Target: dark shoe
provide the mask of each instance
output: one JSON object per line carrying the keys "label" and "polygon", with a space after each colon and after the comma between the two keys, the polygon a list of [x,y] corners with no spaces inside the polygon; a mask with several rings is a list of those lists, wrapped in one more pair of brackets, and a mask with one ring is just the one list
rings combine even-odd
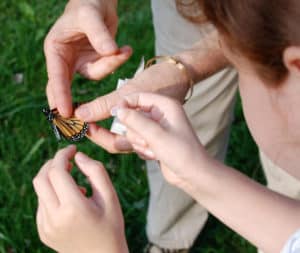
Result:
{"label": "dark shoe", "polygon": [[187,249],[167,249],[161,248],[158,246],[152,243],[147,243],[149,244],[145,247],[144,252],[145,253],[187,253],[190,251]]}

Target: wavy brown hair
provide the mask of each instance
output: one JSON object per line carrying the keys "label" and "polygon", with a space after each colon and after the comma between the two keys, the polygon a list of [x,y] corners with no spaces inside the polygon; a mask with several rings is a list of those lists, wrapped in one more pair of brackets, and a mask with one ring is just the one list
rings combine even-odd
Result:
{"label": "wavy brown hair", "polygon": [[[202,9],[208,20],[214,24],[224,39],[226,43],[233,51],[237,51],[248,58],[253,63],[258,74],[264,79],[269,81],[278,83],[286,78],[288,71],[283,62],[283,53],[286,48],[290,46],[300,46],[300,0],[190,0],[189,6],[195,6],[190,9],[181,7],[187,4],[188,0],[176,0],[178,10],[181,12],[185,11],[184,16],[189,18],[189,12],[196,6]],[[197,22],[197,18],[192,17],[190,20]]]}

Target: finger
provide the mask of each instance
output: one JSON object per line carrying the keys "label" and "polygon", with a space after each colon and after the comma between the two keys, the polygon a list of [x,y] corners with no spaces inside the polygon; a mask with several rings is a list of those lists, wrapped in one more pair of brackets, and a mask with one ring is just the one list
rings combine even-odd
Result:
{"label": "finger", "polygon": [[[72,110],[71,85],[71,73],[72,71],[68,65],[63,54],[64,52],[68,52],[68,49],[64,47],[59,45],[53,39],[49,39],[45,41],[45,49],[46,63],[48,75],[48,93],[46,94],[51,94],[51,97],[48,97],[49,102],[56,105],[58,110],[63,117],[70,117],[72,114]],[[52,102],[54,99],[55,103]]]}
{"label": "finger", "polygon": [[132,145],[137,145],[141,147],[147,148],[148,144],[147,143],[140,135],[130,128],[126,131],[126,138],[131,144]]}
{"label": "finger", "polygon": [[165,131],[158,122],[155,121],[146,116],[141,112],[134,109],[122,108],[120,108],[117,112],[117,116],[121,123],[125,125],[130,132],[130,128],[131,129],[144,139],[146,142],[150,147],[157,142],[157,138],[161,138],[160,139],[162,142],[166,136]]}
{"label": "finger", "polygon": [[88,179],[92,187],[93,193],[93,198],[99,206],[103,206],[103,202],[109,204],[113,200],[117,200],[117,196],[113,187],[110,179],[104,167],[101,163],[90,158],[84,154],[78,151],[75,156],[75,161],[77,165],[82,172]]}
{"label": "finger", "polygon": [[76,152],[76,146],[72,145],[57,152],[54,158],[53,162],[52,167],[49,172],[49,179],[54,189],[61,204],[78,201],[82,195],[78,187],[68,171],[68,168],[70,163],[70,159],[73,158]]}
{"label": "finger", "polygon": [[125,137],[117,135],[112,133],[108,130],[98,126],[96,124],[90,123],[89,126],[89,131],[87,136],[91,141],[100,146],[106,150],[110,153],[121,153],[128,152],[132,151],[132,147]]}
{"label": "finger", "polygon": [[118,26],[118,17],[116,9],[116,7],[111,5],[107,7],[112,9],[109,9],[111,10],[107,12],[109,13],[106,17],[106,21],[107,27],[112,37],[115,38],[117,32]]}
{"label": "finger", "polygon": [[33,183],[34,189],[39,199],[45,204],[48,209],[53,209],[58,207],[59,206],[59,202],[58,198],[48,177],[48,173],[52,164],[53,160],[50,160],[42,167],[36,176],[33,180]]}
{"label": "finger", "polygon": [[132,144],[133,147],[135,152],[136,152],[141,159],[146,160],[157,160],[157,159],[153,151],[150,149],[144,146],[140,146],[135,144]]}
{"label": "finger", "polygon": [[110,112],[111,108],[121,101],[122,100],[122,96],[121,91],[117,90],[109,94],[102,96],[99,97],[92,101],[82,105],[76,108],[75,112],[75,116],[82,120],[86,122],[94,122],[105,119],[111,117]]}
{"label": "finger", "polygon": [[115,53],[118,51],[118,47],[111,34],[108,28],[100,14],[93,6],[87,5],[80,10],[80,26],[82,30],[87,36],[94,49],[101,55],[110,55]]}
{"label": "finger", "polygon": [[56,108],[55,98],[50,85],[49,86],[49,82],[48,81],[46,88],[46,93],[48,101],[48,102],[50,109]]}
{"label": "finger", "polygon": [[81,69],[79,69],[79,73],[85,76],[90,79],[97,80],[99,80],[110,74],[114,71],[121,65],[128,60],[131,55],[132,55],[132,51],[131,47],[127,46],[121,48],[118,54],[102,57],[98,60],[92,63],[86,64],[85,63]]}

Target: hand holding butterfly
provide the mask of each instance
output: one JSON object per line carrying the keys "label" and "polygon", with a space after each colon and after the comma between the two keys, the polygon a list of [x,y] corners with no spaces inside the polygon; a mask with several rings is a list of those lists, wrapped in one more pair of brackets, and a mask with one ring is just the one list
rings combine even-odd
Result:
{"label": "hand holding butterfly", "polygon": [[90,79],[95,80],[99,80],[112,72],[127,60],[131,56],[132,52],[131,48],[126,46],[119,49],[114,39],[117,29],[118,18],[116,10],[117,6],[117,0],[70,0],[67,5],[63,14],[56,22],[46,37],[44,47],[48,75],[47,94],[48,99],[51,109],[56,107],[64,118],[70,117],[73,111],[71,93],[71,82],[74,74],[77,72]]}
{"label": "hand holding butterfly", "polygon": [[[93,160],[81,153],[76,153],[76,146],[70,146],[57,152],[54,158],[48,161],[41,169],[33,181],[33,184],[38,197],[37,225],[40,238],[46,245],[61,253],[90,253],[97,252],[123,253],[128,252],[124,231],[124,223],[118,199],[110,180],[102,164]],[[72,167],[70,160],[74,157],[77,165],[82,172],[89,180],[92,187],[93,193],[92,197],[88,198],[84,195],[71,176],[69,172]]]}
{"label": "hand holding butterfly", "polygon": [[[189,79],[191,79],[196,83],[206,78],[217,71],[226,67],[228,63],[217,43],[218,39],[218,35],[214,32],[208,35],[206,39],[201,40],[188,50],[178,53],[176,56],[186,67],[190,77],[187,76],[185,71],[180,70],[176,65],[163,61],[148,68],[130,81],[120,89],[99,97],[87,103],[82,105],[75,110],[75,116],[85,122],[95,122],[106,119],[111,116],[110,111],[124,96],[136,92],[152,92],[168,96],[183,102],[190,86]],[[106,150],[111,153],[116,153],[132,151],[132,147],[125,138],[120,137],[113,134],[107,130],[93,124],[89,124],[89,139]]]}

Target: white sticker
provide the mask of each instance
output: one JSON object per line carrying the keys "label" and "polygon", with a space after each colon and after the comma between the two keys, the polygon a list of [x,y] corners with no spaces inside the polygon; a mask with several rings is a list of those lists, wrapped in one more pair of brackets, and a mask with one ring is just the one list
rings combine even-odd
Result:
{"label": "white sticker", "polygon": [[[126,133],[126,126],[124,126],[115,116],[114,119],[112,123],[110,131],[113,133],[121,135],[125,135]],[[145,64],[144,57],[143,57],[136,72],[135,71],[134,77],[138,74],[142,72],[144,70],[145,66]],[[116,89],[118,89],[125,85],[131,79],[119,79],[117,85]]]}

